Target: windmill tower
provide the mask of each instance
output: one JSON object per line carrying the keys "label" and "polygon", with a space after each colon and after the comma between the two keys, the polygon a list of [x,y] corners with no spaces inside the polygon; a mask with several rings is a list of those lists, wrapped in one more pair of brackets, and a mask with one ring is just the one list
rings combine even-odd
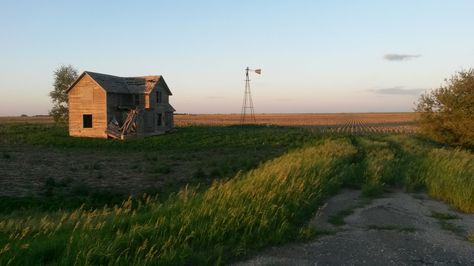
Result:
{"label": "windmill tower", "polygon": [[247,122],[256,122],[256,120],[254,112],[254,107],[252,98],[251,93],[250,86],[249,71],[252,71],[258,74],[261,74],[261,69],[257,69],[253,70],[248,67],[245,70],[246,77],[245,82],[245,91],[242,106],[240,124],[244,124]]}

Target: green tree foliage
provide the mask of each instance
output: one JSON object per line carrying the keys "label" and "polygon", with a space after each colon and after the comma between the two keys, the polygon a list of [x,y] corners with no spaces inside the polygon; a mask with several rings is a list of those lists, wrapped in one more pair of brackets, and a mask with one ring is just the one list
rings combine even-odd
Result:
{"label": "green tree foliage", "polygon": [[461,71],[452,76],[451,79],[447,80],[445,85],[424,94],[420,98],[415,111],[420,112],[419,122],[421,133],[434,140],[452,145],[459,145],[471,148],[474,148],[474,69],[470,69],[466,71]]}
{"label": "green tree foliage", "polygon": [[67,123],[68,119],[68,99],[67,90],[72,83],[76,80],[78,76],[78,72],[73,66],[69,65],[61,65],[54,73],[54,88],[49,94],[51,98],[53,103],[53,107],[49,113],[54,119],[56,123]]}

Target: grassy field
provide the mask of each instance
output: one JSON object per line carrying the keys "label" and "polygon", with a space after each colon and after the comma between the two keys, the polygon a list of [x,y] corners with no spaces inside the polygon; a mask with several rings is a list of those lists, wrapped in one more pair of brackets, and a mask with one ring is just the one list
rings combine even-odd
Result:
{"label": "grassy field", "polygon": [[[25,187],[24,182],[38,183],[37,190],[19,196],[3,194],[0,206],[0,264],[28,265],[49,264],[69,265],[73,264],[196,265],[223,264],[256,251],[266,246],[316,237],[320,232],[306,224],[325,199],[343,187],[361,188],[365,196],[376,196],[388,189],[402,188],[408,191],[422,190],[464,212],[474,213],[474,155],[469,151],[444,147],[407,134],[367,134],[323,133],[305,128],[255,125],[239,126],[182,126],[173,134],[123,142],[68,137],[65,128],[43,125],[8,124],[0,125],[1,165],[2,187]],[[55,166],[51,178],[31,174],[28,180],[16,183],[6,179],[25,177],[20,170],[14,177],[9,173],[14,169],[28,166],[18,164],[31,153],[36,156],[53,157],[30,162],[37,165],[54,163],[54,158],[67,157]],[[126,166],[119,171],[130,170],[122,176],[108,175],[108,170],[117,160]],[[133,180],[114,192],[104,190],[122,178]],[[73,189],[74,183],[85,179],[89,175],[94,175],[83,190]],[[79,161],[72,172],[68,161]],[[62,183],[61,179],[72,175],[70,183]],[[147,186],[156,185],[157,190],[147,191]],[[189,177],[177,180],[180,173]],[[97,160],[109,157],[95,166]],[[161,169],[163,163],[168,169]]]}

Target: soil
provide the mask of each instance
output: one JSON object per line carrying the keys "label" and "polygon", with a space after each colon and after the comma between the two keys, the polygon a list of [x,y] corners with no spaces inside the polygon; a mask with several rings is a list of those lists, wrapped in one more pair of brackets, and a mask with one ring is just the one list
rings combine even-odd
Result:
{"label": "soil", "polygon": [[182,187],[189,185],[196,185],[207,186],[217,179],[224,179],[233,176],[240,170],[252,163],[257,164],[282,153],[285,149],[276,147],[245,153],[250,160],[241,160],[242,149],[218,149],[155,151],[131,151],[109,150],[109,151],[73,148],[69,149],[23,145],[0,145],[0,197],[38,197],[56,195],[68,195],[106,192],[125,196],[132,195],[141,195],[145,193],[158,194],[165,197],[172,192],[176,192]]}
{"label": "soil", "polygon": [[198,153],[192,154],[191,158],[175,158],[173,154],[133,152],[111,152],[84,150],[65,150],[41,147],[17,146],[0,146],[0,155],[5,154],[0,160],[0,196],[12,197],[41,196],[47,192],[58,193],[67,193],[77,191],[107,191],[120,194],[141,194],[145,192],[157,192],[171,186],[175,186],[189,182],[198,166],[208,155]]}
{"label": "soil", "polygon": [[[330,199],[318,212],[311,222],[311,226],[324,235],[307,243],[295,243],[282,246],[269,248],[249,259],[235,264],[240,266],[247,265],[474,265],[474,243],[467,239],[468,235],[474,234],[474,214],[465,214],[453,209],[446,204],[433,199],[424,194],[409,194],[399,191],[388,193],[382,197],[369,201],[360,197],[360,191],[346,190]],[[344,209],[348,215],[342,221],[339,226],[331,223]]]}

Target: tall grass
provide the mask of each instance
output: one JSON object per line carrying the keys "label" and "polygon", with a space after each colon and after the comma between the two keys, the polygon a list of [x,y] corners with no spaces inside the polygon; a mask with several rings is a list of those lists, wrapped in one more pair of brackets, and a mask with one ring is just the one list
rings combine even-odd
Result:
{"label": "tall grass", "polygon": [[135,207],[132,200],[126,201],[119,207],[90,210],[79,209],[72,212],[58,212],[39,218],[16,219],[10,218],[0,222],[0,264],[16,264],[27,265],[53,263],[65,265],[80,264],[161,264],[165,265],[188,264],[198,265],[211,264],[220,264],[235,256],[244,254],[252,249],[296,238],[302,225],[306,222],[324,198],[340,186],[344,177],[351,169],[346,166],[349,159],[356,153],[356,149],[347,140],[327,140],[319,144],[299,149],[268,162],[258,168],[226,182],[216,182],[203,193],[190,188],[185,189],[162,204],[147,197]]}
{"label": "tall grass", "polygon": [[474,213],[474,158],[473,154],[467,151],[458,149],[453,150],[443,149],[434,149],[427,154],[423,167],[422,176],[428,192],[432,196],[447,202],[459,209],[465,212]]}
{"label": "tall grass", "polygon": [[395,184],[397,180],[396,169],[397,159],[394,152],[387,141],[372,139],[368,137],[358,137],[358,147],[363,151],[364,155],[362,162],[363,170],[360,175],[363,179],[361,183],[363,194],[367,196],[375,196],[380,195],[386,186]]}
{"label": "tall grass", "polygon": [[457,149],[441,148],[436,146],[432,143],[417,138],[405,136],[391,136],[386,138],[398,145],[401,152],[398,156],[403,163],[397,167],[405,185],[409,190],[418,189],[426,189],[429,195],[444,201],[465,212],[474,213],[474,154],[467,150]]}
{"label": "tall grass", "polygon": [[396,186],[403,186],[408,190],[426,190],[431,196],[444,201],[465,212],[474,213],[474,155],[469,150],[441,148],[432,143],[415,137],[403,135],[392,135],[388,136],[362,136],[356,138],[356,145],[363,155],[360,160],[359,173],[363,193],[367,196],[375,196],[381,194],[385,188]]}

